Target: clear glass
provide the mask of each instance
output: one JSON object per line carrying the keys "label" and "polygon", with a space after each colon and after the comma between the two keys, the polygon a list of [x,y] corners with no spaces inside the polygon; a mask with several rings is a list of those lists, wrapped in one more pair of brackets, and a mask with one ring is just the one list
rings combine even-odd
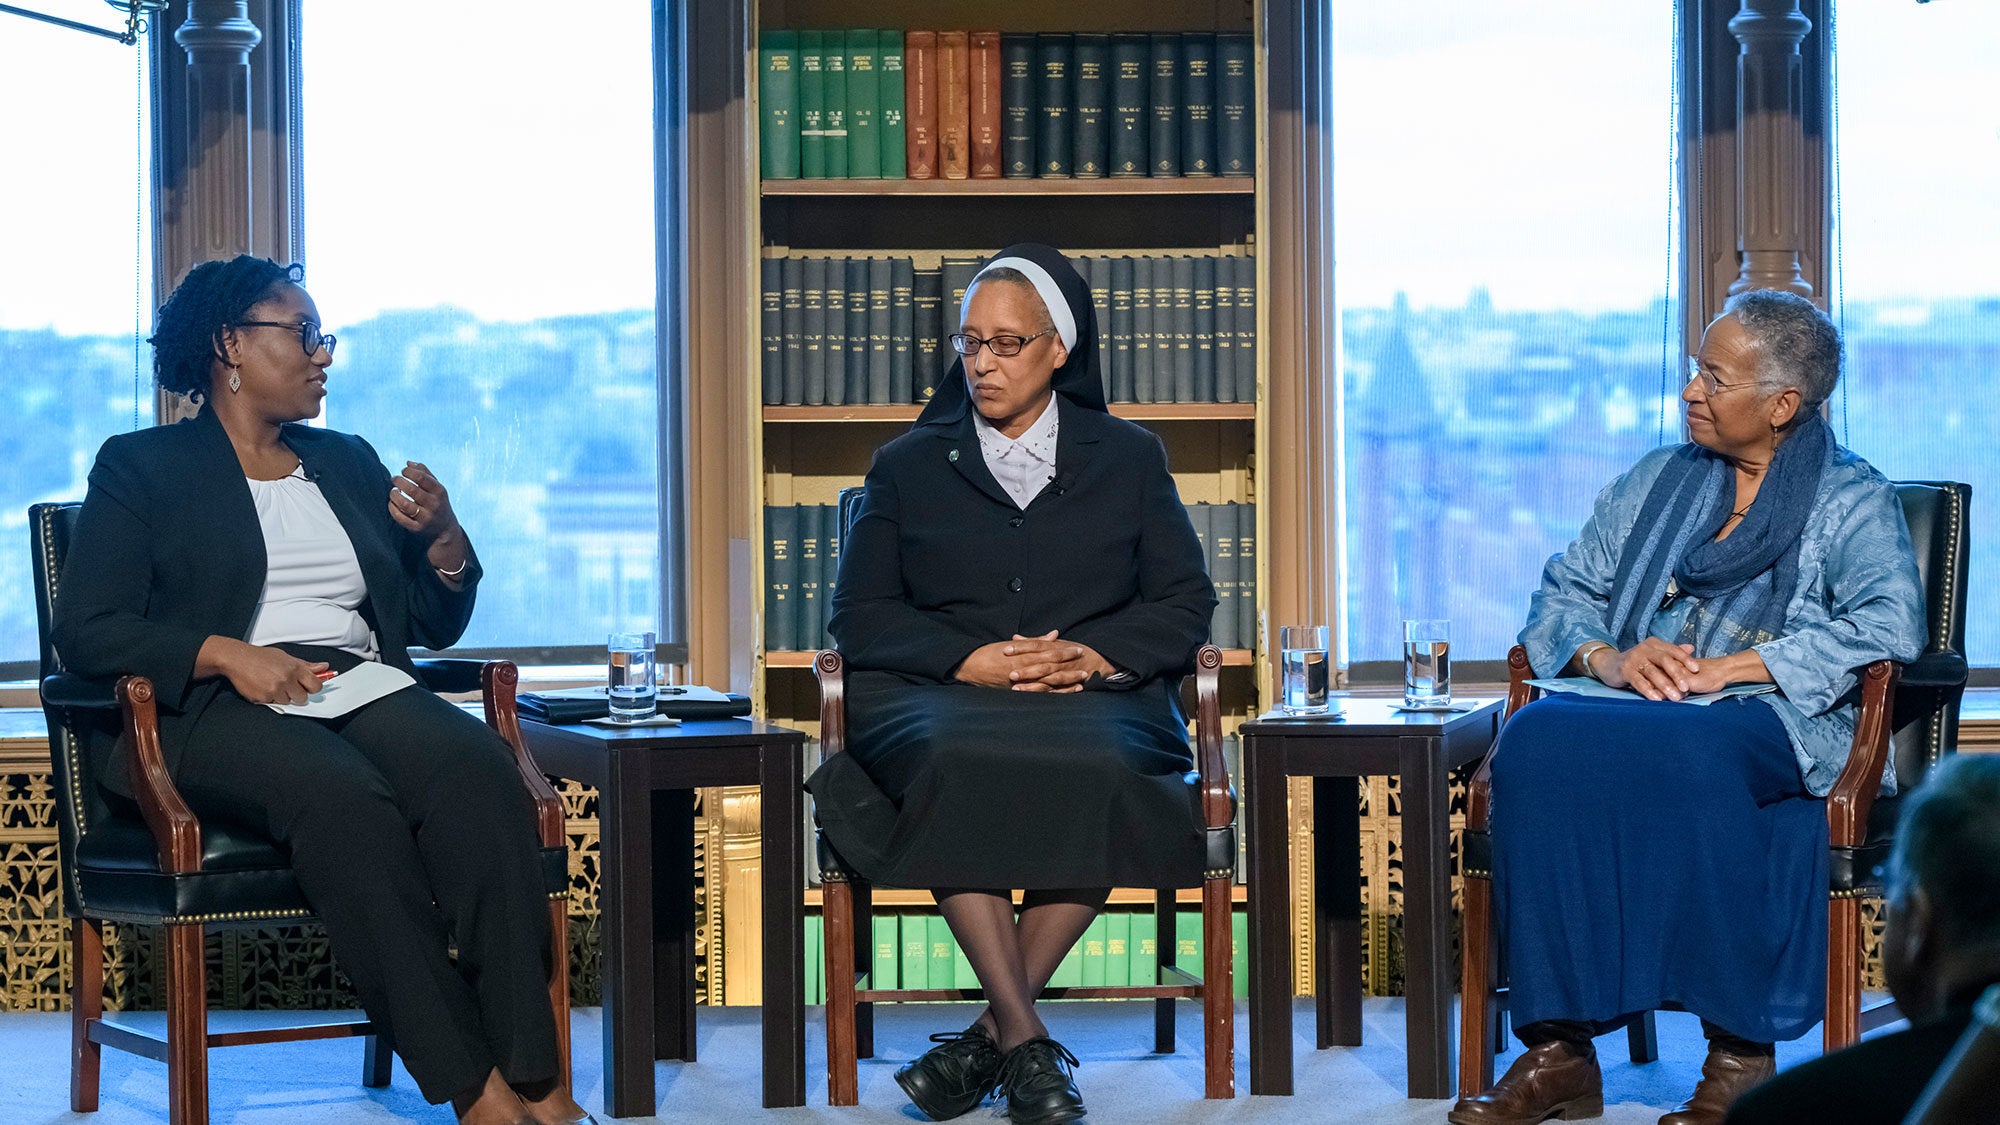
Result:
{"label": "clear glass", "polygon": [[1416,708],[1443,708],[1451,705],[1450,639],[1450,622],[1442,619],[1410,619],[1403,622],[1403,637],[1405,706]]}
{"label": "clear glass", "polygon": [[426,464],[446,486],[485,568],[476,612],[460,644],[467,647],[582,646],[610,632],[661,628],[660,437],[655,302],[652,34],[648,4],[591,5],[588,18],[549,19],[546,4],[500,0],[476,8],[374,0],[308,5],[302,60],[307,285],[341,348],[330,370],[324,424],[366,437],[392,471],[409,458]]}
{"label": "clear glass", "polygon": [[1846,370],[1828,405],[1838,439],[1892,479],[1957,480],[1972,485],[1966,655],[1976,667],[2000,664],[2000,580],[2000,444],[2000,378],[2000,274],[1993,269],[1995,232],[2000,230],[2000,121],[1993,112],[2000,100],[2000,3],[1839,4],[1834,32],[1837,49],[1836,285],[1826,304],[1845,336]]}
{"label": "clear glass", "polygon": [[657,700],[657,666],[655,656],[655,634],[651,632],[612,633],[608,640],[608,683],[609,717],[615,721],[631,722],[651,717],[655,712]]}
{"label": "clear glass", "polygon": [[1338,4],[1332,6],[1335,293],[1339,306],[1344,526],[1342,572],[1344,658],[1392,667],[1401,659],[1402,619],[1449,612],[1466,659],[1501,660],[1519,632],[1545,561],[1576,537],[1599,490],[1655,446],[1681,440],[1678,395],[1685,381],[1676,247],[1679,241],[1673,89],[1675,5],[1574,0],[1438,0],[1424,5]]}
{"label": "clear glass", "polygon": [[1285,626],[1280,629],[1280,662],[1281,700],[1279,709],[1288,714],[1319,714],[1329,710],[1332,663],[1329,626]]}
{"label": "clear glass", "polygon": [[[0,435],[0,661],[35,661],[39,647],[26,518],[30,504],[83,500],[96,451],[107,437],[154,424],[151,349],[143,343],[153,324],[151,128],[144,96],[151,43],[130,46],[0,13],[0,148],[12,170],[0,175],[0,417],[6,420]],[[70,13],[90,20],[87,9],[72,5]],[[173,22],[155,19],[170,35]]]}

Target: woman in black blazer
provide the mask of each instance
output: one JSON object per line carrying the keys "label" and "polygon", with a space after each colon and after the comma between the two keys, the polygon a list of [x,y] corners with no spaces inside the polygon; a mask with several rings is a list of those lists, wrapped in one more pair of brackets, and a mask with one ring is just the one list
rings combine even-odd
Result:
{"label": "woman in black blazer", "polygon": [[[158,385],[202,400],[196,419],[110,438],[99,452],[62,578],[53,642],[68,669],[87,676],[146,675],[157,688],[162,746],[180,792],[199,815],[232,820],[266,833],[290,851],[296,875],[371,1018],[384,1028],[427,1099],[451,1102],[466,1125],[552,1124],[586,1119],[560,1078],[547,984],[548,928],[531,806],[505,743],[482,723],[415,685],[408,646],[446,647],[467,627],[481,570],[442,484],[417,462],[393,478],[362,438],[295,424],[319,414],[334,346],[295,267],[242,256],[196,266],[160,310],[154,342]],[[321,719],[278,713],[272,705],[303,703],[329,677],[373,660],[403,672],[413,683],[342,715]],[[129,784],[129,761],[109,761],[97,773],[114,790]]]}
{"label": "woman in black blazer", "polygon": [[[877,451],[858,514],[845,539],[830,631],[848,665],[848,752],[831,758],[809,781],[823,829],[845,862],[875,883],[930,888],[990,1003],[968,1031],[932,1037],[941,1044],[896,1075],[917,1106],[937,1120],[967,1112],[1001,1084],[1015,1122],[1064,1122],[1084,1114],[1066,1049],[1049,1037],[1033,1001],[1116,886],[1177,887],[1199,883],[1201,841],[1179,682],[1206,636],[1216,598],[1157,436],[1106,412],[1090,291],[1064,257],[1045,245],[1016,245],[987,263],[968,290],[954,347],[962,357],[911,431]],[[1017,918],[1010,889],[1025,891]]]}

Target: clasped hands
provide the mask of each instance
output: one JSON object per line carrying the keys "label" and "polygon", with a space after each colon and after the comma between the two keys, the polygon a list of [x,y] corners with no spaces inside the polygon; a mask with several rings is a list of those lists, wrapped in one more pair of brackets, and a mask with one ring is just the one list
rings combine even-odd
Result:
{"label": "clasped hands", "polygon": [[1057,630],[1038,637],[1013,636],[1009,641],[993,642],[972,651],[953,674],[958,681],[975,685],[1021,691],[1067,693],[1078,692],[1092,675],[1110,676],[1117,670],[1090,646],[1060,639]]}
{"label": "clasped hands", "polygon": [[1700,660],[1695,659],[1693,645],[1673,644],[1650,636],[1626,651],[1607,646],[1589,652],[1584,670],[1610,687],[1632,689],[1651,701],[1680,700],[1688,695],[1718,691],[1732,683],[1770,680],[1769,672],[1754,649]]}

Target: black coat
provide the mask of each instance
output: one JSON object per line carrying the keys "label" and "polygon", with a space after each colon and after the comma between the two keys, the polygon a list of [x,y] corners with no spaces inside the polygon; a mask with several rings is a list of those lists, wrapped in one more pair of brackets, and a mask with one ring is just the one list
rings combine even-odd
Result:
{"label": "black coat", "polygon": [[1208,634],[1216,599],[1198,540],[1175,488],[1159,438],[1138,426],[1058,397],[1057,477],[1022,511],[986,469],[970,408],[937,423],[920,425],[880,449],[867,476],[863,503],[844,540],[830,630],[851,668],[895,672],[915,682],[945,683],[970,652],[987,643],[1058,630],[1062,637],[1087,645],[1141,683],[1185,673]]}
{"label": "black coat", "polygon": [[1900,1125],[1972,1021],[1972,1005],[1969,1001],[1924,1024],[1872,1038],[1790,1068],[1749,1091],[1730,1108],[1727,1125]]}
{"label": "black coat", "polygon": [[[54,645],[66,669],[91,678],[138,674],[152,680],[160,708],[161,744],[171,770],[193,725],[226,682],[222,677],[194,678],[196,655],[209,635],[245,639],[268,573],[263,535],[246,478],[225,430],[207,409],[193,419],[112,437],[100,448],[60,582],[54,622]],[[321,490],[354,547],[369,595],[359,610],[376,632],[382,661],[415,675],[407,647],[444,648],[460,638],[471,617],[481,567],[472,557],[455,592],[430,568],[425,542],[393,521],[386,510],[392,477],[368,442],[352,435],[295,424],[283,427],[283,439]],[[121,793],[127,790],[129,762],[97,762],[99,780]]]}

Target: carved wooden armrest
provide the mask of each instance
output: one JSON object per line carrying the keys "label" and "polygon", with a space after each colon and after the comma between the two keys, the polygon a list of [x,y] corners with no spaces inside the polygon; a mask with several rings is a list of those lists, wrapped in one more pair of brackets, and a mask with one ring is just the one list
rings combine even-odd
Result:
{"label": "carved wooden armrest", "polygon": [[132,789],[144,819],[156,842],[161,870],[170,874],[191,873],[202,870],[202,847],[200,822],[181,797],[168,771],[160,743],[154,686],[147,677],[132,675],[119,678],[114,689],[122,710],[123,740],[130,751]]}
{"label": "carved wooden armrest", "polygon": [[[1493,755],[1499,745],[1497,738],[1481,761],[1469,785],[1466,826],[1468,830],[1482,832],[1488,831],[1491,802],[1491,770]],[[1541,690],[1526,682],[1534,677],[1525,648],[1517,644],[1510,649],[1508,656],[1509,686],[1502,724],[1522,707],[1540,697]]]}
{"label": "carved wooden armrest", "polygon": [[520,728],[517,706],[518,668],[512,660],[487,661],[480,670],[479,681],[486,721],[510,746],[523,781],[536,807],[537,830],[543,848],[566,845],[565,814],[562,802],[526,747]]}
{"label": "carved wooden armrest", "polygon": [[1211,644],[1204,644],[1197,652],[1195,661],[1196,713],[1196,764],[1200,780],[1200,799],[1205,827],[1212,829],[1227,827],[1233,822],[1235,812],[1226,760],[1223,752],[1219,706],[1219,670],[1223,662],[1223,651]]}
{"label": "carved wooden armrest", "polygon": [[829,649],[820,651],[816,654],[813,665],[820,695],[820,740],[822,761],[844,751],[845,718],[844,695],[845,678],[843,660],[837,652]]}
{"label": "carved wooden armrest", "polygon": [[1885,771],[1892,724],[1892,702],[1901,671],[1899,664],[1884,659],[1868,664],[1861,672],[1861,703],[1848,759],[1826,800],[1830,842],[1834,847],[1856,847],[1865,842],[1869,815]]}

